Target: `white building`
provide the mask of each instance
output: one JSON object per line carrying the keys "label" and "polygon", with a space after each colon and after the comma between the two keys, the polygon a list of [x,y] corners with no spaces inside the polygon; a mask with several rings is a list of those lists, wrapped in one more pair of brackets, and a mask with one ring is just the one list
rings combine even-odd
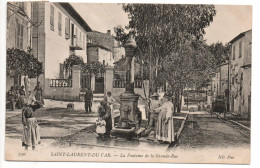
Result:
{"label": "white building", "polygon": [[240,33],[240,34],[230,41],[230,43],[232,47],[232,51],[230,57],[230,80],[231,78],[230,87],[231,94],[230,97],[231,101],[230,99],[231,105],[230,103],[231,111],[232,111],[241,115],[242,116],[250,118],[251,108],[251,62],[252,34],[252,30],[251,30],[241,33]]}
{"label": "white building", "polygon": [[[85,63],[87,62],[87,32],[92,31],[91,29],[85,21],[69,3],[60,3],[38,2],[32,2],[32,20],[41,24],[38,28],[33,27],[32,36],[32,47],[36,56],[40,62],[43,62],[44,74],[40,76],[38,80],[40,81],[45,91],[50,84],[50,79],[56,79],[60,77],[60,73],[63,73],[62,69],[62,65],[65,59],[69,57],[69,55],[74,54],[82,57]],[[31,89],[35,86],[36,80],[31,80]]]}
{"label": "white building", "polygon": [[[30,19],[32,14],[31,7],[31,2],[8,2],[7,5],[7,25],[6,44],[6,48],[16,48],[22,50],[26,52],[29,47],[31,47],[31,31],[32,29],[27,27],[31,27]],[[11,86],[15,86],[13,85],[19,86],[24,85],[23,78],[22,76],[16,76],[12,78],[8,76],[6,78],[6,89],[9,90]]]}

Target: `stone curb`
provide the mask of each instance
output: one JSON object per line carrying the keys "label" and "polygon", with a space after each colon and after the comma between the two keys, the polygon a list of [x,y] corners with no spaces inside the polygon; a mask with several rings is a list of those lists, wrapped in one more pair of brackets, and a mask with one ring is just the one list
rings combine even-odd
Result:
{"label": "stone curb", "polygon": [[187,113],[184,118],[182,122],[181,126],[178,131],[176,135],[176,140],[178,141],[180,135],[184,127],[184,125],[187,119],[188,115],[188,113]]}
{"label": "stone curb", "polygon": [[228,119],[222,117],[222,116],[212,113],[217,116],[223,120],[228,121],[239,126],[239,127],[249,130],[247,131],[251,131],[251,128],[248,127],[238,122],[232,120],[228,120]]}

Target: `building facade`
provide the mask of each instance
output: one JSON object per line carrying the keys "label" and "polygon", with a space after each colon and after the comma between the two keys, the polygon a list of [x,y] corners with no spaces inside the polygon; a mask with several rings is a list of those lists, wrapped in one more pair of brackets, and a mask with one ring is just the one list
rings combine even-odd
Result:
{"label": "building facade", "polygon": [[251,110],[251,51],[252,45],[252,30],[250,30],[245,32],[241,33],[229,42],[231,43],[232,49],[230,57],[230,81],[231,79],[230,86],[230,110],[244,117],[250,118]]}
{"label": "building facade", "polygon": [[229,76],[228,67],[229,67],[228,63],[225,63],[216,68],[216,72],[212,74],[211,82],[209,86],[208,85],[208,90],[211,91],[213,98],[216,98],[217,95],[223,95],[228,96],[227,94],[229,87]]}
{"label": "building facade", "polygon": [[[26,51],[31,47],[31,26],[30,19],[27,18],[31,18],[31,2],[8,2],[7,5],[7,29],[6,39],[7,37],[6,44],[6,48],[17,48]],[[23,77],[21,76],[17,76],[13,78],[11,78],[7,76],[6,79],[6,89],[9,90],[11,86],[15,85],[19,86],[23,85]]]}
{"label": "building facade", "polygon": [[53,89],[49,88],[53,86],[53,82],[58,85],[62,82],[67,82],[63,80],[57,80],[62,77],[64,72],[63,63],[65,59],[74,54],[82,57],[84,62],[87,63],[87,32],[92,31],[91,29],[85,21],[69,3],[60,3],[38,2],[32,2],[32,19],[34,23],[39,23],[39,27],[32,27],[32,48],[36,57],[39,61],[43,63],[44,73],[37,79],[30,80],[31,90],[36,84],[37,80],[40,82],[44,90],[44,96],[49,97],[53,91]]}

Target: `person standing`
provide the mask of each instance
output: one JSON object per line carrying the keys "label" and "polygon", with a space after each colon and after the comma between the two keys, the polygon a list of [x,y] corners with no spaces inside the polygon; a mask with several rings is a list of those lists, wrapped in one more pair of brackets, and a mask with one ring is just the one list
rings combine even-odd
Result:
{"label": "person standing", "polygon": [[37,101],[34,96],[31,92],[28,98],[28,99],[24,105],[24,106],[22,109],[22,115],[23,133],[22,142],[22,146],[25,146],[25,150],[28,150],[28,146],[32,146],[32,150],[35,150],[36,145],[40,144],[40,137],[39,126],[35,117],[35,110],[41,107],[36,103]]}
{"label": "person standing", "polygon": [[171,102],[172,96],[170,93],[165,93],[165,94],[162,100],[162,106],[153,111],[160,112],[158,118],[156,130],[156,137],[158,141],[161,141],[170,143],[174,142],[174,128],[172,116],[173,116],[173,103]]}
{"label": "person standing", "polygon": [[111,109],[110,107],[104,99],[103,101],[101,101],[99,106],[98,109],[98,116],[101,120],[105,120],[106,124],[106,131],[104,135],[109,137],[110,135],[110,133],[112,129],[112,124]]}
{"label": "person standing", "polygon": [[19,108],[21,109],[23,106],[25,102],[25,93],[24,86],[21,86],[20,90],[19,88],[19,96],[17,104],[19,105],[17,105],[18,107]]}
{"label": "person standing", "polygon": [[88,87],[85,94],[85,99],[84,97],[85,101],[85,109],[86,113],[92,112],[92,108],[91,110],[92,106],[93,96],[93,93],[89,87]]}
{"label": "person standing", "polygon": [[113,108],[113,104],[115,103],[115,99],[112,97],[112,93],[111,92],[107,92],[107,98],[106,96],[105,100],[110,107],[111,111],[112,123],[112,127],[114,127],[114,120],[113,115],[114,117]]}
{"label": "person standing", "polygon": [[16,103],[16,93],[14,87],[15,86],[11,86],[10,90],[7,92],[7,100],[8,100],[12,111],[16,110],[15,109]]}
{"label": "person standing", "polygon": [[37,85],[34,90],[35,94],[35,97],[37,101],[41,103],[41,107],[44,103],[43,96],[43,90],[41,86],[40,87],[40,82],[37,82]]}
{"label": "person standing", "polygon": [[149,134],[153,129],[155,130],[157,125],[158,115],[159,115],[159,111],[154,111],[154,109],[156,109],[160,107],[161,103],[160,99],[159,101],[158,98],[159,100],[159,95],[157,94],[153,94],[149,100],[150,102],[150,106],[148,116],[149,117],[148,120],[148,128],[146,132],[146,134]]}

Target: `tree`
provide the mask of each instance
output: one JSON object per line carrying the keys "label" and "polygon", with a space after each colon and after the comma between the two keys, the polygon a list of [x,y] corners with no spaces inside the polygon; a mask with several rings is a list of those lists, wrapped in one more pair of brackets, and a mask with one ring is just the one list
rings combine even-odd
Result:
{"label": "tree", "polygon": [[184,46],[183,44],[181,52],[166,56],[161,63],[161,68],[159,68],[157,80],[166,80],[171,87],[171,90],[175,98],[174,103],[176,108],[179,113],[180,110],[181,98],[183,94],[183,90],[187,85],[191,83],[197,86],[201,86],[210,79],[209,73],[214,70],[212,65],[214,62],[213,57],[209,51],[207,46],[204,41],[199,40],[195,40],[195,42],[192,42],[193,44],[186,43]]}
{"label": "tree", "polygon": [[43,74],[43,68],[42,63],[37,60],[30,52],[26,52],[23,50],[12,48],[8,48],[7,51],[7,65],[6,69],[7,71],[7,75],[12,78],[14,78],[19,76],[23,76],[25,77],[24,80],[26,93],[26,97],[28,94],[28,78],[34,78],[39,77],[39,75]]}
{"label": "tree", "polygon": [[223,45],[222,42],[216,42],[218,43],[214,43],[209,46],[210,52],[213,54],[216,65],[217,66],[219,66],[227,61],[225,60],[228,60],[230,51],[230,45],[228,44]]}
{"label": "tree", "polygon": [[81,68],[82,72],[90,74],[92,74],[92,73],[96,75],[96,74],[104,72],[105,68],[105,66],[98,61],[94,61],[83,65],[82,66]]}
{"label": "tree", "polygon": [[[203,36],[205,33],[204,29],[212,22],[216,13],[214,5],[184,5],[176,4],[178,5],[162,4],[124,4],[123,8],[128,14],[130,20],[128,26],[126,27],[135,37],[137,45],[137,50],[142,57],[143,60],[149,63],[152,68],[150,73],[157,74],[152,82],[159,83],[163,83],[161,80],[168,82],[172,89],[172,91],[175,95],[175,101],[178,106],[179,104],[179,95],[188,82],[202,80],[209,70],[212,60],[207,48],[203,42]],[[125,39],[121,37],[127,37],[122,29],[114,29],[120,31],[117,35],[121,36],[117,39]]]}
{"label": "tree", "polygon": [[71,70],[73,65],[76,65],[83,66],[84,64],[83,58],[74,54],[72,55],[71,55],[67,58],[65,60],[63,64],[64,64],[64,67],[66,75],[68,75],[68,78],[71,78]]}

